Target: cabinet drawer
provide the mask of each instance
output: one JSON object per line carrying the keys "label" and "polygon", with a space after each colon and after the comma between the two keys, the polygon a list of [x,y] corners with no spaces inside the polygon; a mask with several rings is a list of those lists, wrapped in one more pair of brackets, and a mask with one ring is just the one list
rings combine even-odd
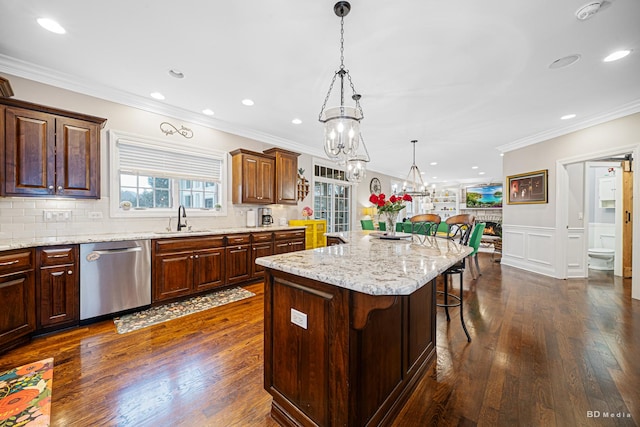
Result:
{"label": "cabinet drawer", "polygon": [[21,250],[23,251],[0,252],[0,275],[10,272],[32,268],[34,264],[33,259],[33,250]]}
{"label": "cabinet drawer", "polygon": [[306,237],[305,236],[305,229],[300,229],[302,230],[282,231],[277,231],[273,234],[275,234],[275,239],[278,240],[297,239]]}
{"label": "cabinet drawer", "polygon": [[40,248],[40,266],[49,266],[65,264],[71,264],[75,263],[75,252],[73,247],[54,247],[50,248],[49,247],[45,248]]}
{"label": "cabinet drawer", "polygon": [[239,234],[235,235],[228,235],[227,238],[227,245],[233,245],[246,244],[250,243],[250,234]]}
{"label": "cabinet drawer", "polygon": [[254,243],[263,242],[270,242],[272,239],[272,234],[273,233],[270,232],[266,233],[254,233],[252,234]]}
{"label": "cabinet drawer", "polygon": [[215,237],[202,237],[184,238],[164,239],[154,240],[153,247],[156,254],[171,252],[190,251],[195,250],[215,248],[224,246],[224,236],[217,236]]}

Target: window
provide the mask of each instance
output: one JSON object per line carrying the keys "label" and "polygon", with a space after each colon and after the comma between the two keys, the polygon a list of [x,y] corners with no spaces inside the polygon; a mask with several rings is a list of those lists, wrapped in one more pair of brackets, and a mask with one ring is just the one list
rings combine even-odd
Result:
{"label": "window", "polygon": [[[131,135],[116,131],[110,131],[111,155],[111,216],[169,216],[179,205],[198,210],[190,214],[201,215],[226,215],[223,177],[226,177],[226,153],[204,147],[200,145],[178,146],[174,143]],[[127,211],[121,208],[123,202],[130,202],[133,210]]]}
{"label": "window", "polygon": [[352,184],[347,182],[344,171],[320,165],[315,165],[314,176],[314,212],[316,219],[327,219],[327,231],[332,232],[338,232],[349,231],[351,228]]}

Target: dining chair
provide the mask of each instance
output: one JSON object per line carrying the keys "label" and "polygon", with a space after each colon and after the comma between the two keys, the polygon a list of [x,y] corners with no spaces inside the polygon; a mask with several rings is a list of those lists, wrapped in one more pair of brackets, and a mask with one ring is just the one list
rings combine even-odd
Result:
{"label": "dining chair", "polygon": [[[437,293],[444,296],[444,302],[435,305],[445,308],[447,321],[450,321],[449,308],[460,307],[460,318],[463,329],[467,337],[467,341],[471,343],[471,338],[464,321],[463,306],[463,275],[466,257],[460,261],[447,269],[443,274],[444,280],[444,290]],[[468,214],[459,214],[447,218],[445,222],[448,226],[447,238],[456,242],[462,245],[468,245],[471,231],[474,226],[475,219],[474,215]],[[453,281],[452,276],[455,274],[459,275],[459,295],[449,293],[449,284]],[[449,302],[449,297],[453,298],[454,302]]]}
{"label": "dining chair", "polygon": [[472,231],[471,235],[469,239],[469,246],[473,248],[473,252],[466,257],[470,259],[474,259],[475,263],[475,273],[473,267],[473,263],[470,263],[470,269],[474,279],[477,279],[479,275],[481,275],[478,259],[478,255],[480,244],[486,224],[484,223],[476,223]]}
{"label": "dining chair", "polygon": [[386,222],[384,221],[379,221],[378,223],[378,227],[380,231],[386,231]]}
{"label": "dining chair", "polygon": [[373,220],[369,219],[367,220],[361,220],[362,231],[363,230],[375,230]]}
{"label": "dining chair", "polygon": [[431,236],[435,236],[439,226],[441,222],[441,217],[436,214],[419,214],[410,218],[411,226],[411,233]]}

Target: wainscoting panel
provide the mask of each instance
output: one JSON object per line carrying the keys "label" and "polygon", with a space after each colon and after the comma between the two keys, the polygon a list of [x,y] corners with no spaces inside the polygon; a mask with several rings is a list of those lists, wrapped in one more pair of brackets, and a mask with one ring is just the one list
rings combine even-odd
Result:
{"label": "wainscoting panel", "polygon": [[568,278],[581,278],[587,276],[587,267],[585,263],[585,241],[584,228],[568,228],[568,243],[567,260],[568,270],[567,272]]}
{"label": "wainscoting panel", "polygon": [[553,277],[557,277],[557,259],[555,239],[556,235],[554,228],[542,227],[518,226],[503,224],[503,243],[502,264],[511,266]]}

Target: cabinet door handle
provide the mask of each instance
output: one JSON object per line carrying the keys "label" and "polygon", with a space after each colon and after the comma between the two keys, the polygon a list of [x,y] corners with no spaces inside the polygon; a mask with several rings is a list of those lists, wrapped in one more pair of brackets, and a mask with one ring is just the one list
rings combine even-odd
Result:
{"label": "cabinet door handle", "polygon": [[194,258],[197,259],[199,258],[199,255],[195,255]]}
{"label": "cabinet door handle", "polygon": [[16,264],[20,261],[18,260],[14,260],[12,261],[0,263],[0,266],[6,266]]}
{"label": "cabinet door handle", "polygon": [[73,271],[72,270],[68,270],[67,274],[70,275],[74,274],[73,273]]}
{"label": "cabinet door handle", "polygon": [[62,186],[58,186],[57,188],[58,192],[62,192],[63,188]]}
{"label": "cabinet door handle", "polygon": [[68,254],[60,254],[56,255],[47,255],[48,258],[59,258],[68,257]]}
{"label": "cabinet door handle", "polygon": [[188,258],[192,259],[195,257],[192,255]]}

